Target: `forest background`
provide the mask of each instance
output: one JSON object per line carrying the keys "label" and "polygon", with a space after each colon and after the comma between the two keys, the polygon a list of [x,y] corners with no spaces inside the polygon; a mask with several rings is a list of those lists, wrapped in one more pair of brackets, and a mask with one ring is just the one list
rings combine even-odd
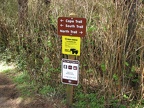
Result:
{"label": "forest background", "polygon": [[0,50],[7,62],[13,61],[17,63],[17,67],[27,76],[27,79],[32,86],[32,91],[30,92],[39,93],[45,96],[50,96],[60,98],[65,98],[65,85],[61,84],[61,60],[64,56],[61,53],[61,38],[57,34],[57,21],[58,17],[64,17],[69,16],[70,13],[74,12],[79,17],[87,18],[87,35],[82,39],[81,46],[81,56],[76,58],[80,61],[80,84],[74,90],[74,106],[84,108],[88,107],[92,108],[99,107],[97,108],[106,107],[107,108],[112,106],[114,107],[119,106],[120,108],[128,106],[134,107],[132,103],[134,103],[138,106],[144,104],[143,97],[143,86],[144,64],[144,9],[142,0],[77,0],[29,0],[0,0]]}

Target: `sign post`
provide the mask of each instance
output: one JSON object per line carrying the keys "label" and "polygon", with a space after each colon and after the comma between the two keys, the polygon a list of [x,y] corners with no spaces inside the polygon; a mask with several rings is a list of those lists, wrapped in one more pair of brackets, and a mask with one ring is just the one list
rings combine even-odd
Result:
{"label": "sign post", "polygon": [[[73,92],[74,86],[72,85],[67,85],[66,92],[67,100],[67,104],[68,108],[70,108],[72,106],[73,100]],[[70,56],[69,54],[68,59],[74,60],[75,58],[75,56],[71,55]]]}
{"label": "sign post", "polygon": [[62,83],[68,84],[67,85],[66,91],[67,99],[67,107],[70,108],[72,106],[73,98],[73,90],[74,86],[72,85],[78,85],[79,79],[79,63],[76,59],[76,56],[80,56],[80,46],[81,38],[79,37],[84,37],[86,34],[86,19],[84,18],[76,18],[76,14],[71,12],[70,17],[59,17],[58,20],[58,35],[62,36],[62,54],[67,54],[68,56],[68,58],[62,60]]}

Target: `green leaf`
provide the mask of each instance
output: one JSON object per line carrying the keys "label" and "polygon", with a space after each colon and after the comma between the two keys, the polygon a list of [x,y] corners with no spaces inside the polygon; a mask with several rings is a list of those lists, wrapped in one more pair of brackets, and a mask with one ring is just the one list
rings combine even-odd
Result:
{"label": "green leaf", "polygon": [[103,30],[106,32],[107,31],[107,27],[105,26],[103,26]]}
{"label": "green leaf", "polygon": [[44,63],[47,64],[50,62],[49,58],[47,57],[44,58]]}
{"label": "green leaf", "polygon": [[135,70],[136,70],[134,66],[132,66],[131,71],[131,72],[135,72]]}
{"label": "green leaf", "polygon": [[126,99],[130,98],[128,96],[124,94],[123,97]]}
{"label": "green leaf", "polygon": [[129,63],[127,62],[124,63],[126,64],[124,65],[129,66]]}
{"label": "green leaf", "polygon": [[90,73],[94,71],[91,69],[89,69],[85,72]]}
{"label": "green leaf", "polygon": [[106,72],[106,65],[105,64],[101,64],[101,68],[103,72]]}
{"label": "green leaf", "polygon": [[92,32],[96,30],[96,27],[93,25],[88,28],[88,32]]}
{"label": "green leaf", "polygon": [[47,45],[48,43],[48,47],[52,47],[52,44],[50,40],[48,40]]}
{"label": "green leaf", "polygon": [[139,79],[132,79],[132,82],[138,83],[139,81]]}
{"label": "green leaf", "polygon": [[131,74],[130,72],[129,77],[132,78],[133,76],[132,72]]}
{"label": "green leaf", "polygon": [[113,75],[113,79],[117,81],[118,79],[118,75],[114,74]]}

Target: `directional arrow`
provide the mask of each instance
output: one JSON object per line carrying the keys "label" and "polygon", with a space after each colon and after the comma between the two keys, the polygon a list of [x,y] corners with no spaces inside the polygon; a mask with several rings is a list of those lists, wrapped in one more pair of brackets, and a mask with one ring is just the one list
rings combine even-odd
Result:
{"label": "directional arrow", "polygon": [[63,27],[61,26],[65,26],[61,24],[60,26]]}
{"label": "directional arrow", "polygon": [[60,21],[62,22],[65,21],[61,19]]}
{"label": "directional arrow", "polygon": [[83,34],[82,30],[81,32],[78,32],[82,34]]}

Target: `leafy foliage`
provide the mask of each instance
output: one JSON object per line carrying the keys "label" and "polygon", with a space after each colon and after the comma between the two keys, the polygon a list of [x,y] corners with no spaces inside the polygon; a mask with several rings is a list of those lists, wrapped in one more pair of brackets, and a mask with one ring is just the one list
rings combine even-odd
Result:
{"label": "leafy foliage", "polygon": [[[140,98],[141,96],[138,97],[137,94],[141,92],[138,86],[136,86],[140,80],[140,74],[135,73],[142,68],[143,57],[143,42],[144,36],[143,28],[144,24],[143,17],[144,10],[141,4],[137,7],[138,16],[136,20],[138,22],[133,22],[131,28],[129,22],[135,21],[130,18],[131,13],[129,12],[135,11],[131,14],[135,15],[136,11],[131,8],[132,6],[134,9],[134,5],[131,1],[129,7],[127,3],[115,1],[115,4],[110,0],[87,0],[74,2],[73,0],[69,1],[61,0],[58,3],[57,0],[52,0],[50,6],[45,5],[42,1],[38,1],[33,4],[33,1],[29,1],[28,6],[28,15],[26,19],[25,18],[26,24],[19,24],[18,9],[17,11],[18,4],[16,0],[11,1],[5,0],[0,2],[0,32],[0,52],[5,52],[8,54],[5,56],[7,60],[14,59],[17,63],[18,68],[24,71],[27,71],[27,74],[23,74],[14,80],[19,82],[24,83],[27,78],[31,83],[25,83],[35,85],[35,91],[45,95],[53,93],[58,92],[57,88],[62,88],[60,80],[61,63],[60,62],[62,58],[61,49],[61,37],[57,36],[57,18],[60,16],[69,16],[70,12],[74,12],[80,17],[85,17],[87,20],[87,35],[82,39],[81,44],[81,56],[79,57],[81,73],[80,78],[81,87],[83,88],[81,91],[80,87],[77,95],[76,93],[77,100],[74,106],[83,108],[86,107],[94,108],[97,107],[99,108],[113,102],[108,102],[113,98],[113,94],[117,98],[118,102],[114,102],[113,106],[117,106],[120,102],[124,100],[128,104],[132,96],[133,97]],[[131,92],[131,97],[127,97],[127,95],[122,95],[128,93],[126,92]],[[119,107],[124,108],[127,106],[124,104]],[[59,93],[64,93],[61,91],[59,91]]]}

